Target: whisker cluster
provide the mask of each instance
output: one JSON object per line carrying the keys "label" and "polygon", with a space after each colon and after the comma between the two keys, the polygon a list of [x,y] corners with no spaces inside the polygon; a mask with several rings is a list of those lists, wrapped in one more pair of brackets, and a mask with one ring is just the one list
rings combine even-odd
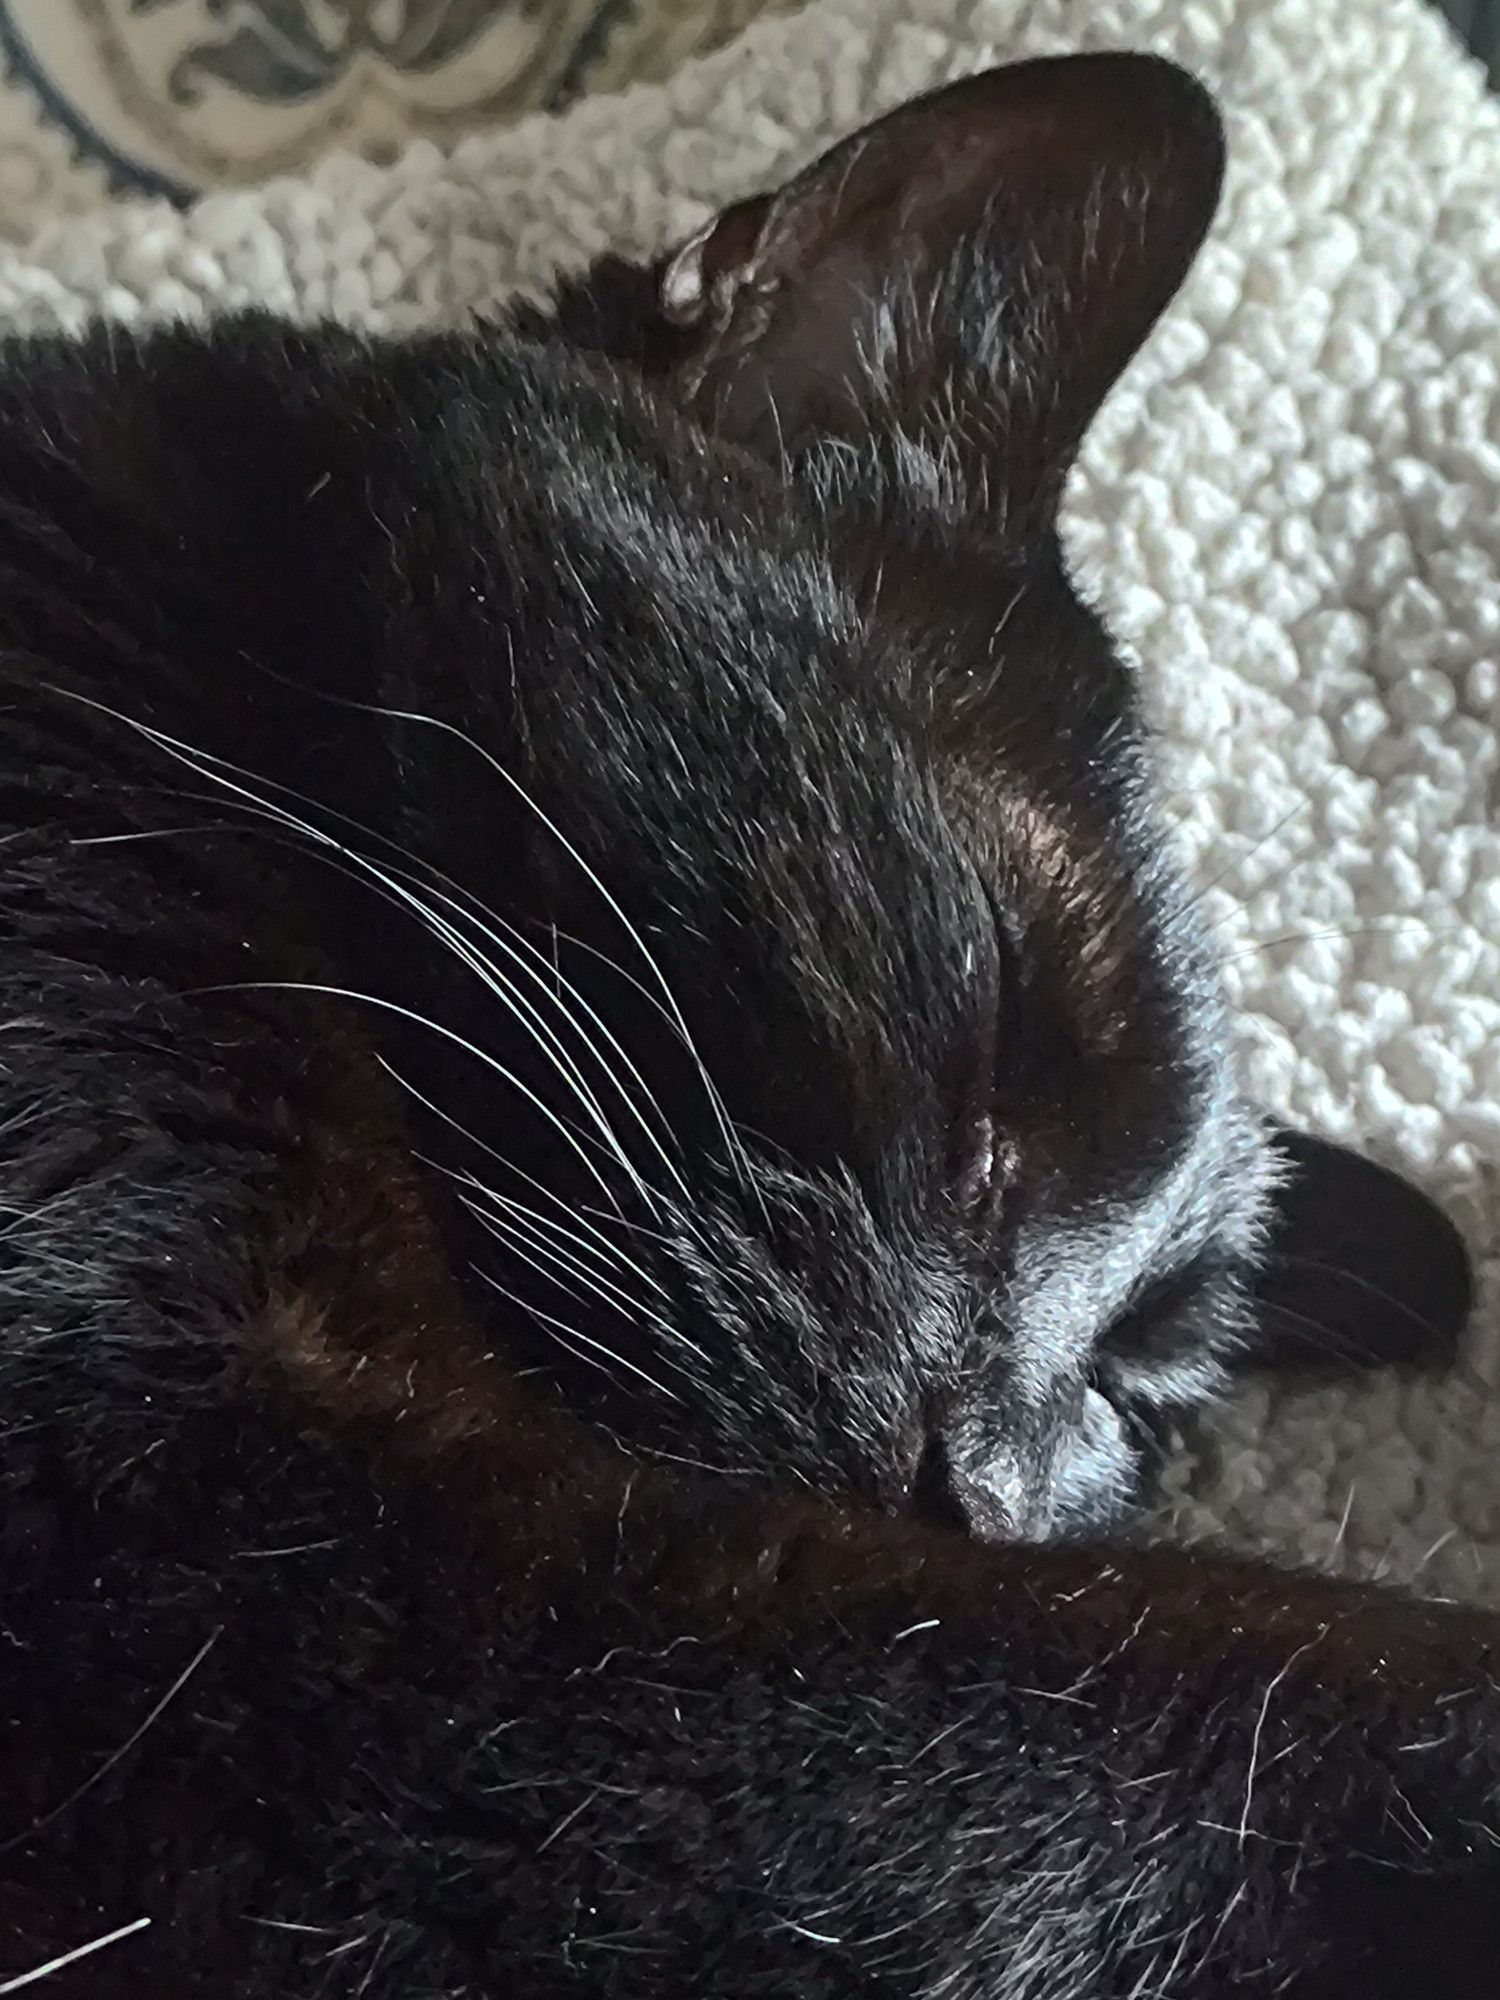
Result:
{"label": "whisker cluster", "polygon": [[[437,718],[396,710],[369,710],[393,722],[427,726],[458,738],[524,802],[597,893],[645,965],[644,980],[596,946],[554,930],[550,953],[447,873],[360,820],[87,696],[57,686],[50,691],[116,720],[210,789],[177,795],[192,803],[236,811],[235,828],[285,840],[407,915],[462,966],[544,1061],[559,1101],[471,1036],[389,996],[330,981],[258,978],[208,989],[300,991],[367,1006],[458,1049],[532,1108],[585,1169],[603,1205],[570,1203],[470,1129],[382,1056],[376,1058],[393,1081],[475,1152],[493,1160],[501,1185],[423,1155],[423,1163],[449,1179],[461,1207],[513,1267],[527,1269],[593,1319],[612,1314],[664,1336],[668,1357],[679,1348],[706,1367],[710,1358],[669,1318],[670,1294],[643,1259],[645,1242],[669,1247],[693,1233],[692,1204],[672,1123],[639,1066],[602,1013],[557,962],[559,941],[593,956],[647,1000],[689,1055],[721,1136],[727,1164],[744,1191],[755,1192],[747,1155],[656,954],[600,875],[512,773],[479,743]],[[611,1373],[632,1375],[669,1401],[679,1394],[597,1336],[524,1298],[489,1269],[476,1267],[479,1278],[522,1309],[575,1357]],[[198,834],[225,823],[214,820],[79,838],[86,845]],[[621,1229],[641,1237],[641,1253],[631,1255],[616,1238]],[[628,1194],[647,1221],[628,1215],[622,1197]]]}

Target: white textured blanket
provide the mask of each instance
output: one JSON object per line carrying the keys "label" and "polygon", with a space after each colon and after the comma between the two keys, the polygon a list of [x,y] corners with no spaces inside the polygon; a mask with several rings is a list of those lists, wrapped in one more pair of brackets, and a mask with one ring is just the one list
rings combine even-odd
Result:
{"label": "white textured blanket", "polygon": [[949,75],[999,59],[1078,46],[1151,46],[1196,68],[1222,93],[1233,146],[1228,194],[1216,233],[1180,304],[1112,401],[1092,440],[1070,504],[1073,549],[1119,631],[1138,652],[1187,840],[1227,954],[1254,1088],[1265,1102],[1401,1163],[1450,1200],[1492,1268],[1468,1366],[1456,1380],[1243,1399],[1177,1481],[1179,1525],[1326,1561],[1381,1568],[1447,1594],[1500,1596],[1500,1261],[1500,349],[1500,111],[1419,0],[1229,0],[819,0],[657,88],[599,100],[440,157],[420,148],[391,171],[332,161],[309,183],[209,199],[184,218],[161,208],[107,212],[0,255],[0,313],[7,322],[75,324],[89,314],[197,313],[246,303],[404,324],[456,318],[611,242],[654,246],[874,112]]}

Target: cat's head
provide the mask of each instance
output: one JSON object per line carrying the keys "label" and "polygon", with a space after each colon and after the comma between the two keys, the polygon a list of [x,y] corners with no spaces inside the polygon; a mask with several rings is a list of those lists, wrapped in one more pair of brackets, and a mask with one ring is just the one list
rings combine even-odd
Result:
{"label": "cat's head", "polygon": [[1154,802],[1129,670],[1066,576],[1055,525],[1062,482],[1097,407],[1183,279],[1217,204],[1223,141],[1212,101],[1180,70],[1140,56],[1031,62],[955,84],[849,139],[777,192],[733,207],[651,267],[606,262],[564,293],[511,359],[526,440],[507,503],[502,687],[459,702],[463,730],[494,753],[411,764],[423,848],[501,919],[421,974],[422,1007],[474,1048],[424,1054],[431,1148],[455,1183],[481,1291],[533,1361],[631,1445],[859,1494],[884,1507],[931,1502],[985,1535],[1041,1536],[1100,1526],[1131,1498],[1162,1423],[1210,1398],[1274,1339],[1334,1358],[1442,1358],[1467,1309],[1467,1267],[1447,1223],[1414,1190],[1326,1146],[1276,1137],[1238,1092],[1214,970]]}

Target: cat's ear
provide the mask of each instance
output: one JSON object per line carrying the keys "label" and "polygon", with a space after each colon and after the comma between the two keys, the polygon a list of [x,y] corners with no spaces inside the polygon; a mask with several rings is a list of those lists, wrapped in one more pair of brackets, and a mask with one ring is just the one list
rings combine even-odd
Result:
{"label": "cat's ear", "polygon": [[1453,1363],[1474,1296],[1470,1259],[1455,1226],[1430,1198],[1395,1173],[1331,1143],[1285,1130],[1274,1140],[1287,1168],[1277,1195],[1264,1269],[1254,1297],[1255,1331],[1247,1361],[1253,1366],[1321,1376],[1376,1366],[1439,1368]]}
{"label": "cat's ear", "polygon": [[1112,54],[1032,61],[976,76],[912,102],[834,148],[779,191],[736,204],[655,268],[655,327],[638,329],[637,356],[651,373],[671,375],[679,397],[718,431],[760,450],[793,452],[815,437],[859,439],[895,429],[971,460],[975,480],[1046,485],[1065,469],[1101,399],[1181,283],[1216,208],[1224,157],[1220,120],[1206,91],[1178,67],[1148,56]]}

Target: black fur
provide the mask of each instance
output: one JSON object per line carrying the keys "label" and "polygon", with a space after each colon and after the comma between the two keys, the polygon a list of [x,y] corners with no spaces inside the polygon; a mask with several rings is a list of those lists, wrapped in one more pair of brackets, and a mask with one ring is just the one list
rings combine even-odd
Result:
{"label": "black fur", "polygon": [[0,1724],[0,1984],[135,1924],[47,1977],[54,1993],[217,2000],[505,1995],[1104,1996],[1490,1994],[1499,1975],[1492,1623],[1443,1609],[1183,1556],[1105,1547],[1169,1427],[1290,1331],[1332,1362],[1447,1359],[1469,1303],[1464,1252],[1436,1209],[1394,1177],[1267,1127],[1236,1091],[1213,970],[1157,814],[1127,672],[1065,576],[1053,520],[1061,479],[1095,406],[1179,281],[1214,207],[1221,141],[1208,100],[1165,64],[1102,57],[1000,71],[907,109],[646,272],[604,264],[543,320],[390,344],[249,318],[200,332],[8,343],[0,368]]}

